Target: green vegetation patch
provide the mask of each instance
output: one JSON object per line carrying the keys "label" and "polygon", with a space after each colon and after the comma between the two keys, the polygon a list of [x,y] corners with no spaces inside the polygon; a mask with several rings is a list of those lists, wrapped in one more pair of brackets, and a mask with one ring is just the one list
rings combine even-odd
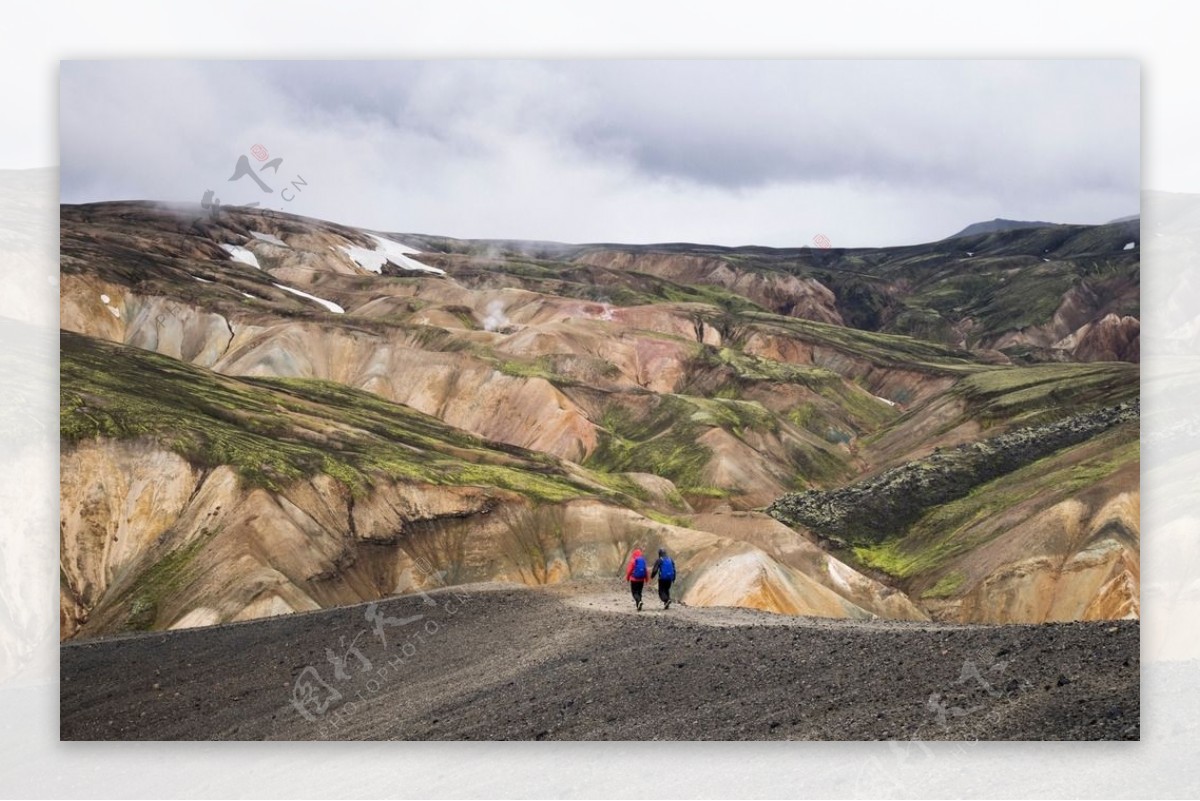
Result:
{"label": "green vegetation patch", "polygon": [[322,473],[330,475],[357,495],[368,491],[375,476],[440,484],[497,486],[534,499],[553,502],[595,493],[595,489],[572,477],[554,457],[479,438],[412,409],[333,382],[275,378],[233,379],[159,355],[66,332],[62,333],[60,422],[64,446],[97,436],[121,439],[150,438],[201,467],[232,466],[246,484],[277,490],[294,481]]}
{"label": "green vegetation patch", "polygon": [[971,339],[976,342],[1009,331],[1018,331],[1027,327],[1043,325],[1049,322],[1060,305],[1065,294],[1077,280],[1070,262],[1053,262],[1036,268],[1023,270],[1017,275],[997,277],[990,285],[981,286],[964,310],[966,315],[978,320],[981,325],[971,330]]}
{"label": "green vegetation patch", "polygon": [[[977,487],[966,496],[931,509],[901,537],[853,548],[854,554],[862,563],[901,579],[909,579],[932,574],[946,567],[953,559],[978,547],[1007,530],[999,520],[1005,511],[1030,500],[1037,501],[1031,515],[1101,481],[1140,457],[1138,426],[1135,422],[1122,425],[1091,440],[1033,462],[1011,473]],[[1082,459],[1077,458],[1081,451],[1095,453]],[[944,578],[928,591],[937,590]]]}
{"label": "green vegetation patch", "polygon": [[[700,346],[687,367],[690,376],[685,391],[691,398],[717,382],[723,383],[708,394],[716,399],[733,400],[743,397],[747,390],[757,385],[765,385],[790,384],[802,387],[824,398],[823,410],[815,404],[803,404],[785,416],[796,425],[828,439],[830,430],[838,431],[840,438],[849,439],[855,434],[877,430],[893,421],[899,414],[894,408],[873,397],[869,392],[852,384],[839,374],[824,368],[786,363],[748,354],[736,349]],[[853,429],[852,433],[842,432],[847,422]],[[769,430],[775,430],[779,424],[773,421]]]}
{"label": "green vegetation patch", "polygon": [[129,610],[125,623],[127,627],[134,630],[149,630],[154,628],[162,600],[174,596],[185,583],[188,569],[194,559],[217,532],[203,528],[193,541],[183,547],[168,553],[141,574],[124,596],[131,598]]}
{"label": "green vegetation patch", "polygon": [[[603,427],[598,446],[585,463],[588,467],[613,473],[630,472],[647,472],[669,479],[685,494],[692,488],[703,485],[703,470],[713,456],[712,451],[697,441],[707,426],[701,407],[691,399],[676,395],[660,395],[648,411],[639,416],[620,405],[612,404],[605,411],[599,424]],[[736,401],[711,401],[710,414],[721,404],[736,404]]]}
{"label": "green vegetation patch", "polygon": [[688,400],[697,408],[690,417],[691,421],[709,427],[721,427],[741,437],[746,431],[767,432],[778,432],[779,423],[776,417],[758,402],[723,398],[706,398],[689,397]]}
{"label": "green vegetation patch", "polygon": [[967,374],[983,367],[970,353],[909,336],[860,330],[802,319],[760,313],[746,312],[741,316],[757,329],[777,332],[805,341],[826,346],[864,359],[879,366],[903,368],[936,374]]}
{"label": "green vegetation patch", "polygon": [[692,527],[690,519],[682,516],[671,515],[648,509],[642,512],[643,515],[661,524],[679,527],[688,528]]}
{"label": "green vegetation patch", "polygon": [[961,573],[957,571],[951,571],[944,575],[932,586],[921,594],[921,598],[926,599],[942,599],[952,597],[959,589],[965,580],[965,576]]}
{"label": "green vegetation patch", "polygon": [[1001,420],[1019,420],[1024,424],[1040,423],[1092,408],[1134,400],[1139,397],[1139,365],[1117,362],[1099,363],[1065,363],[993,368],[976,372],[957,383],[952,391],[966,400],[973,416],[985,423]]}
{"label": "green vegetation patch", "polygon": [[497,369],[504,374],[515,377],[530,378],[541,378],[554,384],[561,386],[571,385],[577,382],[556,372],[550,357],[542,356],[531,360],[524,360],[508,359],[497,363]]}

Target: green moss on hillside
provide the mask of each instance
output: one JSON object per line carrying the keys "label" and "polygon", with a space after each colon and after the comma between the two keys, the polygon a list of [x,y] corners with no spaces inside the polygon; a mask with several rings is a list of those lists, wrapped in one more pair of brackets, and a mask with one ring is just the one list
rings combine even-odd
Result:
{"label": "green moss on hillside", "polygon": [[176,594],[186,583],[187,571],[193,560],[217,532],[203,529],[194,540],[181,548],[166,553],[141,574],[124,594],[129,600],[129,612],[125,621],[128,628],[135,630],[150,630],[154,628],[161,603]]}
{"label": "green moss on hillside", "polygon": [[1089,409],[1137,399],[1139,392],[1139,369],[1137,365],[1116,362],[1082,364],[1070,363],[994,368],[975,372],[956,384],[952,392],[966,399],[971,415],[986,423],[993,421],[1018,421],[1024,424],[1035,424]]}
{"label": "green moss on hillside", "polygon": [[938,599],[952,597],[959,589],[965,580],[965,576],[961,573],[956,571],[951,571],[942,576],[935,584],[921,594],[921,598],[926,599]]}
{"label": "green moss on hillside", "polygon": [[746,431],[765,432],[776,432],[779,428],[779,420],[758,402],[721,398],[688,398],[696,408],[690,417],[691,421],[709,427],[720,427],[740,436]]}
{"label": "green moss on hillside", "polygon": [[556,372],[552,359],[547,356],[542,356],[527,360],[513,359],[497,360],[497,369],[506,375],[523,378],[540,378],[558,386],[570,386],[576,383],[573,379],[560,373]]}
{"label": "green moss on hillside", "polygon": [[742,315],[747,325],[751,325],[757,330],[782,334],[857,356],[879,366],[904,368],[937,374],[968,374],[983,367],[967,352],[908,336],[859,330],[808,320],[759,313],[747,312]]}
{"label": "green moss on hillside", "polygon": [[570,475],[553,457],[481,439],[399,404],[331,382],[280,378],[232,379],[159,355],[64,332],[62,338],[60,433],[65,446],[95,436],[124,439],[146,436],[203,468],[230,464],[248,484],[277,490],[291,482],[324,472],[357,494],[367,491],[376,476],[433,483],[503,487],[541,501],[557,501],[595,492]]}
{"label": "green moss on hillside", "polygon": [[705,425],[692,417],[700,410],[680,396],[663,395],[647,415],[639,417],[615,403],[606,410],[600,423],[603,427],[598,446],[585,462],[588,467],[615,473],[626,472],[647,472],[669,479],[684,493],[703,484],[703,470],[713,455],[711,450],[697,441]]}
{"label": "green moss on hillside", "polygon": [[[1030,502],[1029,516],[1101,481],[1139,458],[1138,426],[1134,423],[1122,425],[1091,440],[1036,461],[1009,474],[979,486],[963,497],[932,509],[913,525],[904,536],[853,548],[854,556],[864,564],[900,579],[910,579],[937,574],[956,558],[980,546],[1008,529],[999,523],[1002,512]],[[946,589],[944,576],[929,590]]]}

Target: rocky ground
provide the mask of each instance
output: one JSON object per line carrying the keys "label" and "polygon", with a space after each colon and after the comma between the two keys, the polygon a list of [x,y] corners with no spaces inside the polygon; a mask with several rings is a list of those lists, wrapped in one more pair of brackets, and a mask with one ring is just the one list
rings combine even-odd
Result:
{"label": "rocky ground", "polygon": [[656,601],[637,614],[622,581],[595,581],[540,589],[478,584],[380,602],[209,628],[70,643],[61,648],[61,737],[65,740],[134,739],[616,739],[839,739],[1139,739],[1139,624],[1135,621],[1033,625],[973,626],[787,617],[742,609],[674,607],[664,612]]}

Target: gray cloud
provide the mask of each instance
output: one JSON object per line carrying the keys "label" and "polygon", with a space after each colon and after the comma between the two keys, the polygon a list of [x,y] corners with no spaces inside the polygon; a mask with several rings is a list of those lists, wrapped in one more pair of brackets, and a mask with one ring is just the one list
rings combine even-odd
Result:
{"label": "gray cloud", "polygon": [[946,186],[964,189],[1033,188],[1052,185],[1123,189],[1138,185],[1138,71],[1132,63],[1011,62],[750,62],[691,64],[677,62],[643,65],[616,76],[640,87],[636,94],[620,95],[610,70],[598,77],[618,100],[604,130],[634,144],[639,163],[647,169],[730,186],[745,186],[785,180],[820,181],[851,177],[893,183]]}
{"label": "gray cloud", "polygon": [[[1094,223],[1137,210],[1139,183],[1139,70],[1135,62],[617,61],[606,62],[416,61],[412,62],[65,62],[61,70],[60,129],[63,199],[67,202],[128,198],[197,201],[207,188],[231,204],[259,200],[266,206],[385,230],[578,241],[695,241],[795,245],[823,232],[837,245],[877,245],[937,239],[975,220],[1000,216]],[[271,196],[261,192],[247,179],[229,183],[235,161],[258,142],[283,159]],[[277,187],[298,176],[308,183],[291,201],[282,200]]]}

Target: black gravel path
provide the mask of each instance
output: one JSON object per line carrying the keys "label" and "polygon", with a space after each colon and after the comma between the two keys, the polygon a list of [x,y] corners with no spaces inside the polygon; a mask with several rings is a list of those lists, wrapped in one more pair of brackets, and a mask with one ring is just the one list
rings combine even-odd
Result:
{"label": "black gravel path", "polygon": [[[655,602],[636,614],[620,581],[536,590],[477,585],[381,602],[383,645],[364,605],[210,628],[68,644],[61,648],[61,737],[65,740],[134,739],[702,739],[733,740],[766,739],[1137,739],[1139,735],[1139,624],[1133,621],[1016,626],[960,626],[882,621],[853,622],[778,616],[736,609],[674,607],[664,613]],[[329,656],[344,656],[353,642],[362,658],[351,651],[339,677]],[[311,697],[296,691],[307,684],[316,691]]]}

